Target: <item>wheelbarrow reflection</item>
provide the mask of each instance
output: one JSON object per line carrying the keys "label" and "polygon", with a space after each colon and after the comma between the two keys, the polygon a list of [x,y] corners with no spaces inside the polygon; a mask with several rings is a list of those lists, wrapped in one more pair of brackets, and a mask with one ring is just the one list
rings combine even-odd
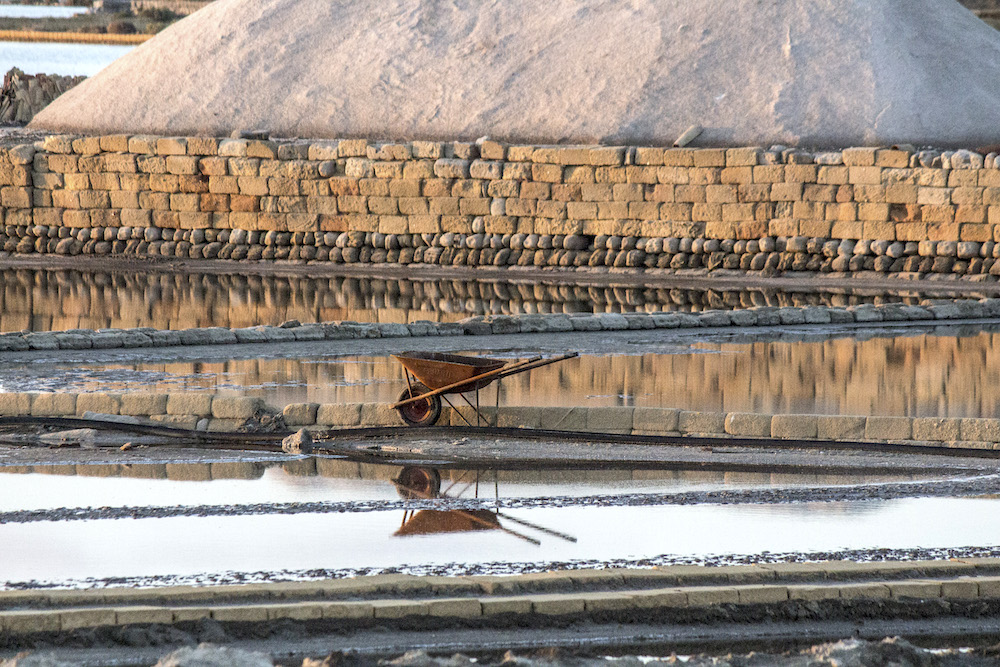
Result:
{"label": "wheelbarrow reflection", "polygon": [[[438,510],[434,509],[405,510],[400,528],[393,534],[400,537],[494,530],[500,531],[537,546],[542,543],[539,539],[501,525],[501,518],[529,529],[574,543],[578,540],[570,535],[503,513],[498,508],[493,510],[475,509]],[[392,481],[401,497],[405,499],[457,499],[474,489],[474,497],[478,498],[480,481],[484,471],[464,471],[443,491],[440,471],[434,468],[407,466],[402,468],[399,475]],[[493,471],[494,493],[495,499],[499,505],[499,489],[497,472]]]}

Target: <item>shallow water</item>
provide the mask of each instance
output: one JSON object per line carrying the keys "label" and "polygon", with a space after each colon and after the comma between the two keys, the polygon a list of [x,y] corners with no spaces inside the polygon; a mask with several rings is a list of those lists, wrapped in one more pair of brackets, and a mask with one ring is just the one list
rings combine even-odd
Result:
{"label": "shallow water", "polygon": [[[993,417],[1000,413],[1000,329],[953,327],[937,329],[902,329],[866,332],[866,338],[851,336],[745,342],[656,343],[657,333],[639,332],[623,337],[631,342],[615,345],[615,356],[602,354],[609,344],[588,348],[584,337],[577,335],[567,347],[584,350],[581,357],[505,379],[501,384],[500,405],[668,407],[701,411],[956,417]],[[203,360],[190,362],[85,365],[57,365],[40,362],[0,365],[0,387],[5,391],[207,391],[258,396],[277,408],[292,403],[383,403],[395,401],[406,386],[399,364],[389,356],[339,356],[336,344],[327,355],[302,358]],[[489,356],[509,358],[531,356],[536,350],[527,348],[484,352]],[[483,404],[494,404],[495,384],[482,392]]]}
{"label": "shallow water", "polygon": [[[474,521],[457,513],[406,514],[400,510],[362,513],[248,516],[9,524],[0,526],[0,558],[3,582],[45,581],[80,584],[83,580],[128,577],[150,578],[150,583],[186,575],[207,581],[225,573],[297,572],[308,578],[310,571],[391,569],[453,571],[487,563],[486,571],[506,571],[505,564],[590,561],[634,562],[664,556],[678,559],[881,548],[899,549],[992,546],[1000,544],[1000,523],[992,520],[1000,506],[996,499],[910,499],[891,501],[861,501],[772,506],[747,505],[622,507],[578,507],[505,510],[503,518],[479,513]],[[508,517],[536,524],[576,538],[575,542],[523,526]],[[503,530],[535,538],[538,545]]]}
{"label": "shallow water", "polygon": [[921,293],[910,291],[833,290],[817,292],[786,290],[649,289],[624,286],[595,287],[511,281],[475,280],[405,280],[345,277],[304,277],[57,271],[19,269],[0,271],[0,331],[151,327],[174,330],[210,326],[243,327],[295,319],[304,322],[341,320],[360,321],[411,322],[416,320],[455,321],[468,316],[494,313],[637,312],[728,310],[758,306],[829,305],[843,306],[861,303],[920,302]]}
{"label": "shallow water", "polygon": [[[0,512],[70,508],[133,507],[165,507],[264,503],[397,501],[402,497],[392,480],[400,476],[401,467],[360,463],[334,458],[317,458],[282,462],[177,463],[124,465],[114,464],[42,465],[24,468],[0,467]],[[508,471],[439,470],[442,492],[452,498],[485,498],[592,497],[610,494],[663,493],[850,484],[912,480],[910,475],[873,474],[846,476],[716,472],[688,470],[524,470]]]}
{"label": "shallow water", "polygon": [[0,17],[21,18],[67,18],[88,12],[88,7],[38,5],[0,4]]}
{"label": "shallow water", "polygon": [[35,42],[20,42],[0,41],[0,71],[6,72],[15,66],[30,75],[42,73],[49,74],[80,76],[92,76],[118,58],[136,47],[129,45],[79,44],[67,43]]}

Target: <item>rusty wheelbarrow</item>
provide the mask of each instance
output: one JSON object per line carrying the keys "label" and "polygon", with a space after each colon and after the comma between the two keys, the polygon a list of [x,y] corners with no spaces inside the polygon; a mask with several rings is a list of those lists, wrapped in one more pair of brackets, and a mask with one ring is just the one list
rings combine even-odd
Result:
{"label": "rusty wheelbarrow", "polygon": [[[578,356],[576,352],[548,359],[538,357],[512,362],[496,359],[432,352],[405,352],[394,356],[402,365],[407,383],[407,387],[392,407],[397,410],[405,423],[415,426],[430,426],[437,422],[442,410],[442,399],[454,409],[454,405],[447,399],[447,394],[458,394],[476,413],[477,424],[490,422],[482,414],[479,407],[479,390],[505,377]],[[463,395],[475,391],[475,405]],[[470,421],[456,409],[456,413],[470,426]]]}

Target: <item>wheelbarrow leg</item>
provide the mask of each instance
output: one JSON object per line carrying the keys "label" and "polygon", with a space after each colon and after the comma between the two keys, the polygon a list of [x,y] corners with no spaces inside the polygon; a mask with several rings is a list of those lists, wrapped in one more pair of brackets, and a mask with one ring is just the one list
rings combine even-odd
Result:
{"label": "wheelbarrow leg", "polygon": [[[442,394],[441,397],[452,409],[467,425],[472,426],[471,422],[465,417],[455,405],[451,403],[447,396]],[[464,397],[465,396],[460,394],[464,400],[468,403],[468,399]]]}
{"label": "wheelbarrow leg", "polygon": [[[468,404],[470,408],[476,412],[477,420],[477,427],[481,422],[486,420],[483,418],[479,408],[478,391],[476,393],[476,405],[473,405],[464,394],[461,394],[462,399]],[[467,420],[465,422],[471,426],[471,423]]]}

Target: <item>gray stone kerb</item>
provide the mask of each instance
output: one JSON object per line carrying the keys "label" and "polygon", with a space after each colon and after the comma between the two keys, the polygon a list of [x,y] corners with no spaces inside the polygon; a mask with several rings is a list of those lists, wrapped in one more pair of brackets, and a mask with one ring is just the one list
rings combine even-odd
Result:
{"label": "gray stone kerb", "polygon": [[181,330],[160,330],[151,328],[86,330],[80,329],[56,332],[16,332],[0,334],[0,352],[163,347],[360,339],[469,335],[489,335],[658,329],[739,328],[842,324],[877,326],[888,323],[1000,319],[1000,298],[985,298],[978,300],[925,300],[919,305],[893,304],[848,306],[760,307],[732,311],[710,310],[695,314],[662,312],[658,313],[542,314],[477,316],[450,323],[419,321],[407,324],[397,323],[328,322],[302,324],[294,320],[278,326],[260,326],[241,328],[210,327]]}

